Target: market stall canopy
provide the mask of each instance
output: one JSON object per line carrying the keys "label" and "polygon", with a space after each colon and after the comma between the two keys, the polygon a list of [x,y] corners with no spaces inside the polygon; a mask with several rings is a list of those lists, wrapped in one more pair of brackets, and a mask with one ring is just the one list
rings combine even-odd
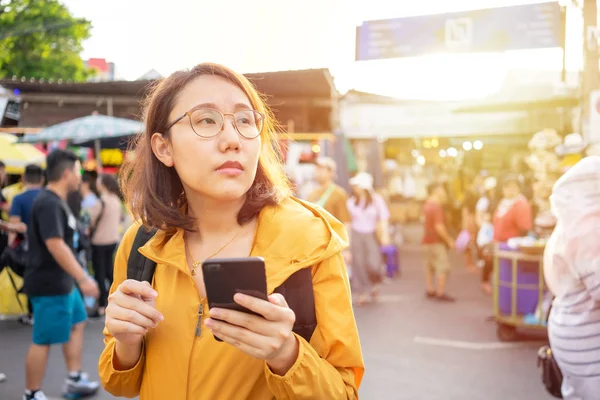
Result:
{"label": "market stall canopy", "polygon": [[71,140],[73,144],[77,145],[96,140],[102,140],[130,136],[142,132],[144,127],[141,122],[133,120],[102,115],[93,115],[75,119],[46,128],[38,133],[24,136],[20,141],[26,143],[33,143],[66,140]]}
{"label": "market stall canopy", "polygon": [[579,99],[577,97],[569,96],[556,96],[551,98],[516,101],[509,101],[479,102],[476,104],[458,107],[453,110],[453,113],[490,113],[532,111],[545,109],[564,108],[571,108],[578,107],[580,103]]}
{"label": "market stall canopy", "polygon": [[4,133],[0,133],[0,159],[6,166],[6,172],[9,174],[23,174],[26,165],[35,164],[39,165],[43,168],[45,168],[45,162],[46,158],[45,154],[30,144],[22,143],[17,143],[17,137],[13,135]]}

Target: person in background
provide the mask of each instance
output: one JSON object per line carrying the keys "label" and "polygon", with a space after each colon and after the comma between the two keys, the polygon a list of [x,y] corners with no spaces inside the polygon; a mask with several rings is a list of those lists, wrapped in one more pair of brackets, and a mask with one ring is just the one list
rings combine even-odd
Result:
{"label": "person in background", "polygon": [[80,190],[82,197],[81,206],[84,211],[88,211],[99,203],[97,185],[97,173],[90,171],[84,171],[82,175],[82,181],[80,186]]}
{"label": "person in background", "polygon": [[[23,179],[25,186],[25,191],[14,198],[12,202],[9,214],[10,218],[9,222],[16,224],[21,222],[28,226],[30,221],[30,215],[34,200],[41,191],[44,179],[44,174],[42,168],[37,165],[27,165],[24,172]],[[9,244],[12,244],[17,237],[14,233],[9,235]]]}
{"label": "person in background", "polygon": [[475,249],[477,232],[476,211],[476,205],[482,194],[483,176],[480,174],[476,174],[472,181],[467,187],[464,196],[461,212],[461,229],[469,232],[471,240],[465,252],[466,268],[472,271],[476,270],[477,256],[476,247]]}
{"label": "person in background", "polygon": [[307,200],[320,206],[331,214],[341,222],[345,224],[350,223],[351,219],[347,206],[347,201],[348,197],[345,190],[334,182],[337,167],[335,161],[327,157],[316,160],[315,179],[320,187],[310,193]]}
{"label": "person in background", "polygon": [[555,297],[553,301],[548,320],[548,336],[553,355],[562,373],[563,379],[561,390],[563,400],[590,400],[600,398],[600,249],[598,237],[598,229],[600,222],[600,157],[592,156],[583,159],[570,169],[555,183],[551,197],[551,207],[557,219],[557,224],[545,248],[543,265],[544,275],[547,286]]}
{"label": "person in background", "polygon": [[100,291],[100,296],[98,302],[97,316],[103,316],[107,305],[108,292],[113,280],[113,256],[117,245],[120,239],[120,224],[123,218],[122,211],[121,193],[117,181],[113,176],[103,174],[98,179],[97,188],[100,195],[100,200],[95,206],[90,209],[91,224],[89,234],[92,247],[92,260],[95,279],[98,284]]}
{"label": "person in background", "polygon": [[492,286],[490,282],[491,273],[493,269],[493,259],[490,245],[493,245],[493,226],[492,221],[497,202],[497,180],[493,177],[487,177],[484,181],[483,187],[484,191],[483,195],[478,201],[476,205],[476,220],[478,228],[477,243],[480,256],[480,266],[482,267],[481,280],[481,288],[487,294],[492,294]]}
{"label": "person in background", "polygon": [[353,195],[347,201],[347,207],[351,217],[350,232],[350,248],[352,260],[352,282],[358,296],[357,305],[361,306],[370,299],[375,299],[378,293],[375,284],[382,280],[382,274],[380,270],[382,262],[382,256],[380,250],[380,245],[390,245],[390,240],[388,223],[390,216],[389,210],[383,198],[373,190],[373,179],[371,175],[361,172],[349,180],[353,190]]}
{"label": "person in background", "polygon": [[76,220],[65,201],[69,192],[77,189],[80,182],[80,162],[72,152],[55,150],[47,156],[47,187],[40,192],[33,203],[27,237],[29,248],[24,278],[24,291],[28,295],[33,308],[34,322],[33,331],[33,342],[26,357],[26,388],[23,400],[41,400],[46,399],[41,389],[51,344],[62,344],[68,375],[65,381],[65,395],[87,395],[95,393],[99,386],[97,382],[90,382],[82,369],[81,359],[83,344],[84,327],[87,316],[82,297],[75,285],[75,281],[85,296],[98,297],[99,292],[96,283],[81,266],[75,258],[73,244],[76,227]]}
{"label": "person in background", "polygon": [[[5,175],[5,164],[0,160],[0,215],[2,210],[4,210],[5,206],[5,200],[2,194],[2,189],[4,185]],[[0,233],[0,241],[4,242],[6,243],[0,243],[0,253],[3,251],[5,246],[8,241],[8,239],[4,234]],[[0,383],[6,380],[6,376],[4,373],[0,373]],[[1,221],[1,214],[0,219]]]}
{"label": "person in background", "polygon": [[446,293],[446,287],[447,281],[451,267],[449,258],[448,249],[453,249],[455,246],[455,242],[450,236],[447,228],[444,207],[447,204],[448,198],[446,191],[442,183],[437,182],[429,185],[428,190],[429,196],[424,205],[424,216],[425,220],[424,225],[425,230],[423,240],[423,244],[427,247],[426,276],[426,294],[427,298],[434,299],[444,302],[453,302],[456,300]]}
{"label": "person in background", "polygon": [[4,162],[0,161],[0,219],[3,212],[7,212],[9,211],[9,207],[8,203],[4,197],[2,193],[2,190],[5,184],[6,176],[6,167]]}
{"label": "person in background", "polygon": [[[35,199],[40,192],[44,181],[44,173],[41,167],[37,165],[27,165],[23,177],[23,181],[25,185],[25,191],[14,198],[12,202],[9,214],[11,224],[17,225],[21,223],[25,225],[25,230],[18,233],[13,231],[9,233],[9,246],[22,246],[23,251],[27,251],[27,246],[25,238],[26,227],[29,225],[30,221],[31,210]],[[22,317],[21,322],[29,325],[33,325],[31,302],[28,302],[29,315]]]}
{"label": "person in background", "polygon": [[493,220],[494,230],[494,241],[498,243],[503,243],[513,238],[527,235],[532,228],[532,212],[530,203],[521,192],[520,183],[518,175],[510,174],[503,179],[502,191],[503,197],[496,208]]}

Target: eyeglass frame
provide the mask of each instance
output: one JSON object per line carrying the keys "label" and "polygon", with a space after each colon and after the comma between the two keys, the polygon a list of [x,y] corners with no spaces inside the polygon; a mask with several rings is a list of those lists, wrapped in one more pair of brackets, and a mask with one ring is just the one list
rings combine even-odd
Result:
{"label": "eyeglass frame", "polygon": [[[208,107],[196,106],[181,115],[168,125],[165,131],[169,131],[173,126],[187,116],[189,121],[190,126],[195,135],[201,138],[212,138],[218,136],[222,132],[225,125],[225,116],[233,116],[233,126],[237,133],[242,137],[246,139],[254,139],[260,136],[264,128],[265,115],[257,110],[251,109],[241,110],[237,112],[246,111],[251,111],[260,115],[262,119],[261,122],[261,128],[256,136],[250,138],[243,135],[240,131],[237,125],[237,121],[235,119],[235,113],[223,113],[216,109]],[[214,111],[221,115],[222,119],[222,125],[215,135],[211,136],[201,136],[194,130],[191,118],[192,113],[199,110],[207,110]]]}

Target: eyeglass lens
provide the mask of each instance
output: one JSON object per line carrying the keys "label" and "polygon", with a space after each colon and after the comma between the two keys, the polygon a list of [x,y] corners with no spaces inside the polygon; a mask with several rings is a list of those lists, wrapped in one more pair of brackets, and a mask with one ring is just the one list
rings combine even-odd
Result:
{"label": "eyeglass lens", "polygon": [[[216,110],[208,109],[201,109],[193,111],[190,117],[192,128],[197,135],[203,137],[212,137],[217,135],[221,130],[224,124],[223,115]],[[253,110],[243,110],[235,113],[234,125],[242,136],[246,138],[255,138],[261,133],[263,121],[261,114]]]}

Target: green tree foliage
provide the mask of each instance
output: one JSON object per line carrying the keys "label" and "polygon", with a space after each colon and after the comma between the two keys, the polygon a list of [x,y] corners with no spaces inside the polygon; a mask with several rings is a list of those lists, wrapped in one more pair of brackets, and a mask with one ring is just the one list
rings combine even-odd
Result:
{"label": "green tree foliage", "polygon": [[75,18],[71,15],[68,9],[57,0],[0,0],[0,78],[19,77],[84,81],[92,74],[85,66],[79,54],[82,50],[82,42],[90,36],[91,25],[89,21]]}

